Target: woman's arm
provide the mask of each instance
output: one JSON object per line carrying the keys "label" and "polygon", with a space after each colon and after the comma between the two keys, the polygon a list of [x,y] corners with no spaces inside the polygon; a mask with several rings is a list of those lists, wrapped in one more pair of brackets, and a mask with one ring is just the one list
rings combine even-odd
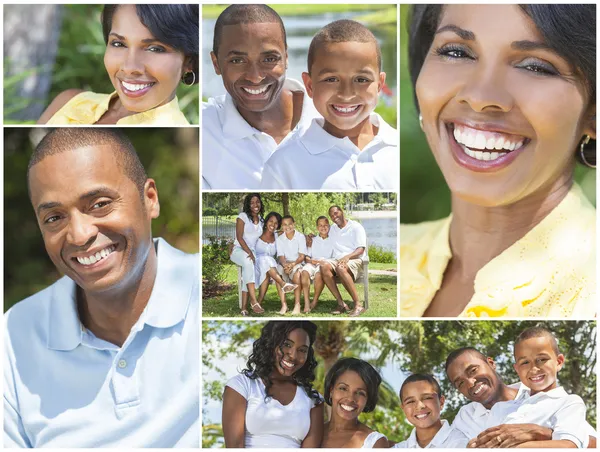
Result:
{"label": "woman's arm", "polygon": [[84,91],[80,89],[69,89],[62,92],[58,95],[54,99],[40,117],[37,122],[37,124],[46,124],[52,117],[58,111],[69,101],[78,94]]}
{"label": "woman's arm", "polygon": [[225,447],[230,448],[245,448],[245,418],[247,406],[247,402],[245,398],[232,388],[226,387],[223,394],[222,417],[222,422],[223,434],[225,442]]}
{"label": "woman's arm", "polygon": [[304,448],[319,448],[321,445],[323,435],[324,417],[323,407],[324,403],[320,403],[320,404],[312,408],[310,414],[310,418],[311,422],[309,431],[307,435],[302,442],[301,447]]}
{"label": "woman's arm", "polygon": [[255,257],[253,253],[248,246],[243,238],[245,223],[241,218],[237,218],[236,223],[236,237],[242,249],[246,252],[253,262],[255,262]]}

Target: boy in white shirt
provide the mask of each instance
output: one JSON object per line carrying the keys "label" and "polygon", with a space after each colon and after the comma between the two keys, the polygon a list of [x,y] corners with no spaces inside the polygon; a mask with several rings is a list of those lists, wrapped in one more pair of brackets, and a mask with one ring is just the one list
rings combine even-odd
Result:
{"label": "boy in white shirt", "polygon": [[[322,292],[325,285],[320,270],[320,264],[324,261],[333,258],[333,242],[328,236],[330,228],[328,219],[324,216],[320,216],[316,222],[319,235],[312,238],[312,244],[305,258],[305,263],[302,270],[301,280],[305,303],[304,312],[308,313],[316,307],[319,297]],[[310,298],[310,286],[311,280],[314,280],[314,291],[313,300],[309,306]]]}
{"label": "boy in white shirt", "polygon": [[465,448],[469,439],[460,431],[452,428],[447,420],[440,419],[440,414],[444,404],[445,400],[438,382],[432,375],[422,374],[412,374],[403,383],[400,390],[401,407],[410,423],[415,426],[408,439],[393,446],[395,448]]}
{"label": "boy in white shirt", "polygon": [[274,153],[264,166],[261,188],[269,189],[294,189],[397,190],[399,183],[399,160],[398,133],[377,114],[373,113],[378,101],[379,93],[384,85],[386,74],[382,72],[381,52],[376,38],[366,27],[352,20],[339,20],[328,25],[319,31],[312,40],[308,53],[308,72],[303,73],[303,81],[316,109],[324,118],[315,119],[307,129],[297,133]]}
{"label": "boy in white shirt", "polygon": [[[295,302],[292,314],[296,315],[300,314],[301,307],[300,303],[301,293],[301,273],[302,263],[307,253],[305,236],[299,232],[295,230],[295,221],[291,215],[287,215],[282,218],[281,226],[284,233],[276,238],[277,257],[280,264],[277,269],[285,282],[296,284],[297,288],[294,291],[294,298]],[[280,314],[287,312],[287,305],[284,300]]]}

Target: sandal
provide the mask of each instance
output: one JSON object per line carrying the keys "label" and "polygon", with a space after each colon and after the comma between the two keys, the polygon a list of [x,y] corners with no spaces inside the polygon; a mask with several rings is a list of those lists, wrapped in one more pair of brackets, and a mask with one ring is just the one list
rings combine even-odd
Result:
{"label": "sandal", "polygon": [[343,305],[338,305],[338,308],[331,313],[334,315],[340,315],[349,311],[350,310],[348,306],[344,303]]}
{"label": "sandal", "polygon": [[258,302],[251,304],[252,311],[257,314],[261,314],[265,312],[264,310]]}
{"label": "sandal", "polygon": [[352,311],[348,313],[348,316],[352,317],[356,317],[359,316],[367,310],[364,307],[360,306],[355,308]]}
{"label": "sandal", "polygon": [[297,284],[285,283],[283,287],[282,286],[282,291],[287,294],[288,293],[293,292],[298,286]]}
{"label": "sandal", "polygon": [[240,315],[241,313],[241,316],[245,317],[249,316],[249,312],[246,310],[241,310]]}

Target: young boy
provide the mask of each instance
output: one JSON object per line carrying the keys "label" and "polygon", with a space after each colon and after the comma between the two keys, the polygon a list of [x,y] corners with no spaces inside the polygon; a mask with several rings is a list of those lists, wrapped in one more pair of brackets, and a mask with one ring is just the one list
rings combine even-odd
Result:
{"label": "young boy", "polygon": [[579,448],[586,448],[589,442],[590,428],[586,420],[586,408],[582,399],[578,395],[569,394],[561,387],[557,386],[557,374],[564,365],[565,357],[559,351],[556,339],[550,331],[541,327],[533,327],[522,331],[515,342],[514,353],[515,361],[514,368],[517,373],[522,384],[530,388],[530,396],[520,404],[518,408],[495,424],[522,424],[531,423],[552,429],[552,440],[540,441],[533,441],[520,444],[519,447],[540,448],[566,448],[575,446]]}
{"label": "young boy", "polygon": [[[282,229],[284,233],[276,238],[276,242],[277,254],[279,263],[278,270],[285,282],[298,285],[294,292],[295,305],[292,313],[296,315],[300,314],[301,283],[300,279],[302,264],[307,253],[305,236],[299,232],[295,230],[295,221],[291,215],[287,215],[282,218]],[[285,314],[288,308],[283,297],[280,314]]]}
{"label": "young boy", "polygon": [[[320,295],[324,287],[324,282],[320,270],[320,264],[324,261],[333,257],[333,245],[332,240],[328,236],[330,228],[328,219],[324,216],[319,216],[316,223],[319,235],[313,237],[311,246],[305,258],[305,263],[302,269],[301,280],[305,303],[304,312],[307,313],[316,307]],[[310,296],[310,281],[314,279],[314,291],[313,300],[309,306]]]}
{"label": "young boy", "polygon": [[403,383],[400,390],[400,396],[401,406],[408,421],[415,426],[408,439],[396,444],[393,448],[465,448],[469,440],[462,432],[451,427],[448,421],[440,419],[440,413],[444,405],[445,399],[441,392],[439,384],[432,375],[422,374],[412,374]]}
{"label": "young boy", "polygon": [[303,81],[316,109],[324,117],[314,120],[307,129],[300,131],[274,153],[264,166],[261,188],[270,189],[321,189],[370,190],[374,189],[397,190],[399,181],[399,162],[398,133],[373,111],[377,105],[379,94],[385,82],[385,73],[381,71],[381,52],[376,38],[366,27],[352,20],[339,20],[328,25],[319,31],[312,40],[308,53],[308,72],[303,73]]}

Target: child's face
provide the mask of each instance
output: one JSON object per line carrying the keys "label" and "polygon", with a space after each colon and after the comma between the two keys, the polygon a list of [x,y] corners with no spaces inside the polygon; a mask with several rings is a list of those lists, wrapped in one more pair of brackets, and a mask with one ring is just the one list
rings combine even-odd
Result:
{"label": "child's face", "polygon": [[385,81],[385,74],[378,69],[376,43],[344,42],[333,43],[329,42],[317,49],[310,73],[303,73],[303,78],[308,93],[313,100],[315,107],[325,120],[325,129],[336,136],[345,136],[344,131],[348,132],[368,119],[378,102],[378,95]]}
{"label": "child's face", "polygon": [[349,420],[356,419],[364,409],[368,400],[368,393],[366,385],[358,373],[348,370],[338,377],[331,392],[331,403],[332,409],[336,415],[344,419]]}
{"label": "child's face", "polygon": [[317,222],[317,227],[319,234],[323,237],[329,236],[328,235],[330,228],[329,222],[325,219],[322,219]]}
{"label": "child's face", "polygon": [[429,428],[440,420],[440,413],[443,407],[445,399],[439,396],[431,383],[427,381],[417,381],[408,384],[403,388],[401,396],[402,397],[401,406],[409,422],[418,428]]}
{"label": "child's face", "polygon": [[556,379],[558,371],[562,368],[564,361],[564,355],[556,353],[553,349],[551,339],[545,336],[527,339],[521,342],[516,345],[514,354],[515,360],[514,368],[523,384],[530,388],[532,395],[538,392],[544,391],[548,391],[557,387]]}
{"label": "child's face", "polygon": [[289,218],[287,218],[282,221],[282,229],[286,234],[290,234],[294,232],[295,228],[294,222]]}

